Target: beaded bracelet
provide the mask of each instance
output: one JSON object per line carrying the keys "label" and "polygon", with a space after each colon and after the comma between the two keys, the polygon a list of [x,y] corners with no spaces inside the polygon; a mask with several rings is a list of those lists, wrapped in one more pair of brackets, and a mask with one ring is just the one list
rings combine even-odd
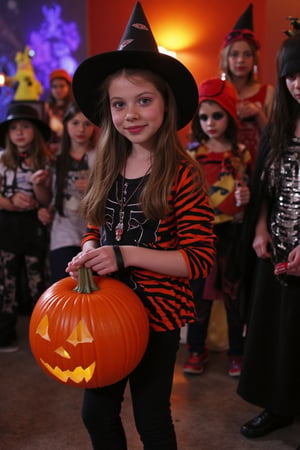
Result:
{"label": "beaded bracelet", "polygon": [[124,262],[123,258],[122,253],[118,245],[114,245],[113,248],[115,254],[117,265],[119,271],[123,271],[125,268]]}

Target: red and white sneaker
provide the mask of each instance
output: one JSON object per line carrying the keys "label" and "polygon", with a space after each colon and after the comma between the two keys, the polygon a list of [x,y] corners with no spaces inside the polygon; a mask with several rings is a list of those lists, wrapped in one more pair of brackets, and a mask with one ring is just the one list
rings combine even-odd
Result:
{"label": "red and white sneaker", "polygon": [[201,354],[197,353],[190,353],[190,354],[183,367],[183,371],[185,374],[196,375],[202,374],[204,371],[204,367],[205,365],[208,361],[208,349],[204,349],[206,350]]}
{"label": "red and white sneaker", "polygon": [[241,372],[242,362],[242,357],[240,356],[230,356],[229,359],[230,363],[229,370],[228,372],[229,376],[236,377],[240,376]]}

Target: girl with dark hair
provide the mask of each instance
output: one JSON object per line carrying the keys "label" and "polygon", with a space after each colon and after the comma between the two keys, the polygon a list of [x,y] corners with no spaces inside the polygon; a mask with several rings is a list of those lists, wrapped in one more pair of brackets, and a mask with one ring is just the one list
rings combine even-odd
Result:
{"label": "girl with dark hair", "polygon": [[94,124],[84,116],[77,104],[71,102],[63,118],[63,130],[59,153],[56,158],[55,169],[53,177],[53,200],[51,208],[39,210],[39,218],[45,224],[51,223],[50,240],[50,277],[52,283],[66,276],[65,269],[69,260],[80,251],[80,245],[86,226],[86,222],[79,212],[79,205],[87,186],[89,174],[95,157],[95,140],[97,132]]}
{"label": "girl with dark hair", "polygon": [[300,159],[300,46],[299,21],[294,21],[297,25],[295,32],[282,43],[277,58],[277,78],[272,115],[262,139],[251,194],[251,200],[245,221],[248,227],[246,245],[248,252],[245,256],[244,303],[243,311],[247,325],[247,333],[242,372],[237,392],[247,401],[264,409],[260,414],[242,426],[241,432],[245,437],[252,438],[263,436],[275,430],[292,424],[295,416],[300,415],[300,354],[299,350],[300,332],[299,322],[300,316]]}
{"label": "girl with dark hair", "polygon": [[187,340],[189,356],[184,365],[183,371],[187,374],[196,375],[203,373],[204,367],[208,360],[208,351],[205,345],[213,300],[224,300],[227,316],[229,339],[229,376],[240,376],[243,350],[243,324],[237,314],[236,298],[239,285],[239,263],[238,250],[240,243],[239,239],[241,235],[243,212],[245,206],[249,200],[249,190],[247,183],[250,173],[250,155],[245,146],[238,143],[237,134],[239,124],[236,113],[237,98],[234,89],[231,84],[218,78],[214,78],[204,81],[199,88],[199,104],[197,112],[192,121],[192,141],[188,146],[189,151],[199,163],[204,173],[208,188],[208,194],[215,212],[214,229],[218,238],[215,262],[212,271],[206,280],[191,281],[198,310],[198,320],[188,326]]}

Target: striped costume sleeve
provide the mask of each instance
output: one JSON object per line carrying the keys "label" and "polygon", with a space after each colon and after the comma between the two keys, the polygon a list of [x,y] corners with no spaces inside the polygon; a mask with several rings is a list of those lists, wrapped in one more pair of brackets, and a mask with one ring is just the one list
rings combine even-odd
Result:
{"label": "striped costume sleeve", "polygon": [[85,242],[92,240],[97,242],[99,246],[100,242],[100,232],[99,227],[88,224],[84,235],[81,243],[81,247],[83,246]]}
{"label": "striped costume sleeve", "polygon": [[209,204],[208,196],[194,175],[195,171],[194,167],[188,163],[185,163],[180,166],[177,177],[172,189],[170,201],[173,206],[173,214],[171,213],[166,220],[161,222],[161,231],[163,234],[163,227],[168,228],[170,234],[176,235],[178,240],[177,245],[178,250],[182,253],[188,267],[190,279],[204,278],[208,275],[214,259],[215,253],[215,236],[213,230],[214,214],[212,209]]}

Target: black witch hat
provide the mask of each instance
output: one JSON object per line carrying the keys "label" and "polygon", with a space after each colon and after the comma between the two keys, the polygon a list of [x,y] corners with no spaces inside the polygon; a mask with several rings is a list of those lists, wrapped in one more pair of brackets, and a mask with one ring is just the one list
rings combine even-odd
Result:
{"label": "black witch hat", "polygon": [[5,148],[5,140],[6,134],[9,128],[10,123],[15,120],[26,120],[32,122],[39,130],[46,141],[50,139],[51,134],[51,130],[47,123],[39,119],[38,113],[35,108],[30,106],[25,103],[19,102],[12,102],[9,106],[6,117],[4,121],[0,123],[0,145]]}
{"label": "black witch hat", "polygon": [[233,28],[233,30],[242,30],[242,29],[254,31],[253,24],[253,7],[252,3],[250,3],[247,8],[242,14],[237,21]]}
{"label": "black witch hat", "polygon": [[233,28],[233,30],[226,35],[223,44],[223,48],[234,42],[241,40],[245,40],[256,49],[260,48],[259,42],[255,39],[253,31],[254,30],[253,25],[253,6],[251,2],[245,11],[241,15],[238,19]]}
{"label": "black witch hat", "polygon": [[92,56],[81,63],[74,74],[72,86],[75,99],[83,113],[96,125],[101,126],[101,106],[98,100],[99,87],[106,77],[122,68],[133,68],[149,70],[157,74],[167,82],[172,90],[176,100],[178,118],[177,129],[181,129],[190,122],[198,105],[198,93],[196,83],[192,75],[186,67],[176,59],[170,56],[159,53],[157,45],[146,17],[139,1],[134,8],[118,48],[118,50]]}

